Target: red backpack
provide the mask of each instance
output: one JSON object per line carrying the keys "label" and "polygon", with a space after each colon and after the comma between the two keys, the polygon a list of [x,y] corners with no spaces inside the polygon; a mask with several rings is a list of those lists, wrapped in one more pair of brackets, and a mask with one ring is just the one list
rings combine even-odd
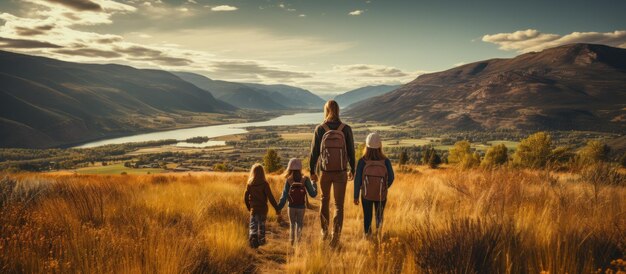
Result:
{"label": "red backpack", "polygon": [[290,180],[290,186],[288,200],[290,205],[293,206],[298,206],[305,205],[306,201],[306,197],[307,193],[305,187],[306,177],[303,176],[300,182],[295,182],[292,177]]}
{"label": "red backpack", "polygon": [[385,164],[385,160],[381,160],[377,161],[373,160],[365,160],[365,165],[363,171],[361,189],[363,192],[363,196],[366,200],[373,201],[382,201],[386,200],[388,185],[387,187],[388,177],[387,168]]}
{"label": "red backpack", "polygon": [[331,130],[326,123],[320,125],[324,128],[325,132],[322,137],[320,149],[320,167],[322,171],[338,172],[347,170],[348,157],[346,147],[345,136],[342,130],[345,126],[342,122],[336,130]]}

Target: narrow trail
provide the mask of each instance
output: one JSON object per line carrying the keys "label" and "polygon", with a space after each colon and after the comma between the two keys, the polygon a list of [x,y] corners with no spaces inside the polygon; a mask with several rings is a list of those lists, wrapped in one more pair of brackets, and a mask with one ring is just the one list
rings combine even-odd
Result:
{"label": "narrow trail", "polygon": [[[294,252],[294,248],[290,245],[289,238],[289,225],[288,208],[286,205],[281,212],[281,218],[277,221],[268,221],[266,224],[266,234],[267,244],[261,247],[256,251],[257,261],[254,273],[283,273],[287,272],[286,266],[289,255]],[[318,198],[308,198],[309,204],[305,214],[305,227],[312,226],[319,228],[319,219],[318,215],[321,202]]]}

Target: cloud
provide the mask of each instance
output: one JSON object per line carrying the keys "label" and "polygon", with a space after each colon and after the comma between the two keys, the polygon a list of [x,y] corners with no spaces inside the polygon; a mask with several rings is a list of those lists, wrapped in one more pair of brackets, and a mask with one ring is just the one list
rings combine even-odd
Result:
{"label": "cloud", "polygon": [[116,48],[115,51],[126,54],[130,57],[131,60],[146,61],[152,61],[162,65],[171,66],[185,66],[189,65],[194,62],[186,58],[170,56],[162,51],[157,49],[134,45],[126,48]]}
{"label": "cloud", "polygon": [[33,36],[45,34],[47,30],[48,31],[54,28],[54,25],[48,24],[50,25],[44,25],[36,26],[31,28],[27,27],[17,26],[15,28],[16,33],[21,36]]}
{"label": "cloud", "polygon": [[57,3],[71,8],[76,10],[83,11],[98,11],[102,10],[102,7],[98,4],[94,2],[87,0],[46,0],[49,2],[53,3]]}
{"label": "cloud", "polygon": [[61,46],[52,43],[40,41],[24,39],[15,39],[0,37],[0,48],[25,49],[48,48],[61,48]]}
{"label": "cloud", "polygon": [[226,5],[220,5],[211,8],[211,11],[234,11],[238,10],[238,8],[234,6]]}
{"label": "cloud", "polygon": [[213,73],[230,77],[240,77],[263,78],[280,79],[303,78],[311,78],[312,74],[308,73],[289,71],[263,65],[253,61],[218,61],[211,64],[212,70]]}
{"label": "cloud", "polygon": [[498,45],[500,50],[515,51],[522,53],[526,52],[539,51],[548,48],[567,44],[578,43],[586,43],[603,44],[611,46],[626,48],[626,31],[622,30],[617,30],[613,32],[574,32],[564,35],[542,33],[534,29],[528,29],[526,30],[521,30],[510,33],[487,34],[482,37],[482,41]]}
{"label": "cloud", "polygon": [[347,14],[354,16],[358,16],[363,14],[365,12],[362,10],[355,10],[350,12]]}
{"label": "cloud", "polygon": [[118,53],[113,51],[103,50],[89,48],[85,48],[83,49],[67,49],[55,50],[54,52],[67,55],[78,55],[88,57],[95,57],[112,58],[121,57],[122,55]]}
{"label": "cloud", "polygon": [[333,66],[333,70],[346,73],[354,76],[365,77],[404,77],[410,75],[397,68],[388,66],[379,65],[357,64],[352,65]]}
{"label": "cloud", "polygon": [[306,14],[299,14],[298,17],[306,17]]}

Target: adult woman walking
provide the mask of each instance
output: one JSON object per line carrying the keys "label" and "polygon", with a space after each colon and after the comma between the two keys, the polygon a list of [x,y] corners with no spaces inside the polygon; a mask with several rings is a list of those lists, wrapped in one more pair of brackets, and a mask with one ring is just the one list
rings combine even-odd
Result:
{"label": "adult woman walking", "polygon": [[363,157],[358,161],[354,183],[354,204],[358,206],[360,195],[364,216],[364,231],[367,236],[371,235],[372,210],[375,209],[376,222],[377,232],[379,232],[383,221],[384,210],[386,203],[387,191],[394,181],[394,172],[390,160],[383,154],[381,137],[376,133],[370,133],[366,139],[366,147],[363,153]]}
{"label": "adult woman walking", "polygon": [[[332,187],[334,197],[335,207],[335,212],[333,220],[333,231],[330,243],[333,247],[338,244],[341,233],[343,222],[344,203],[347,181],[354,178],[355,164],[355,156],[353,134],[351,128],[340,120],[339,113],[339,106],[337,102],[333,100],[329,100],[324,107],[324,122],[315,128],[313,141],[311,146],[310,165],[311,178],[314,182],[318,180],[318,167],[319,169],[319,175],[320,187],[322,191],[322,205],[320,211],[320,216],[323,239],[327,239],[329,235],[328,229],[329,225],[329,209],[331,190]],[[348,163],[350,167],[350,171],[348,174]]]}

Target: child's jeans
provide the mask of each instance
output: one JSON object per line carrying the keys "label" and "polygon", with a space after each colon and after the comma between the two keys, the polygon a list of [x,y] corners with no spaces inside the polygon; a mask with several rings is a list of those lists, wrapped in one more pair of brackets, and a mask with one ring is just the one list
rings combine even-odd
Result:
{"label": "child's jeans", "polygon": [[368,235],[372,233],[371,229],[371,225],[373,217],[373,211],[375,212],[376,228],[379,229],[382,227],[384,211],[386,201],[370,201],[362,198],[362,204],[364,215],[364,232]]}
{"label": "child's jeans", "polygon": [[266,216],[264,215],[256,214],[250,216],[249,231],[249,242],[250,246],[257,249],[260,245],[264,245],[266,241],[265,238],[265,226]]}
{"label": "child's jeans", "polygon": [[290,206],[288,213],[290,221],[290,241],[291,245],[293,245],[298,242],[299,242],[301,235],[303,225],[305,210],[304,208],[291,208]]}

